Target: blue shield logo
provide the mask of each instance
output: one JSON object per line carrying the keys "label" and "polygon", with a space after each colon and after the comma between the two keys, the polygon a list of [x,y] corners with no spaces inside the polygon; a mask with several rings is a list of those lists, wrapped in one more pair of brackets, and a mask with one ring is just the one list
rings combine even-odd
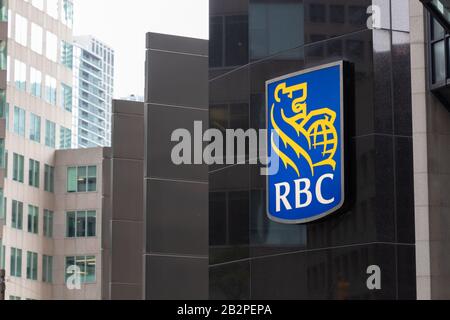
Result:
{"label": "blue shield logo", "polygon": [[268,158],[278,160],[279,168],[277,172],[269,175],[267,179],[267,209],[269,218],[279,223],[298,224],[312,222],[335,212],[343,206],[345,198],[344,159],[344,117],[343,62],[339,62],[299,72],[271,80],[266,83],[267,104]]}

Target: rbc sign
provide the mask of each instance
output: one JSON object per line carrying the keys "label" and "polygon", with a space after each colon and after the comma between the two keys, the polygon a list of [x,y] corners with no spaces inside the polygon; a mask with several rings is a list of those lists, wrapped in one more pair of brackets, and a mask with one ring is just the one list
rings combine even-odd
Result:
{"label": "rbc sign", "polygon": [[271,80],[266,83],[269,158],[279,160],[279,171],[267,176],[267,209],[269,218],[277,222],[291,224],[300,224],[315,221],[335,212],[343,206],[345,198],[344,159],[344,117],[343,62],[339,62],[287,75]]}

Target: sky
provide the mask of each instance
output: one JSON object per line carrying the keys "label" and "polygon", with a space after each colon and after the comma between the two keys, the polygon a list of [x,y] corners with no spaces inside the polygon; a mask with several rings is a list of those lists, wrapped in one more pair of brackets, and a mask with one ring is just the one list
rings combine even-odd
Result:
{"label": "sky", "polygon": [[204,39],[208,39],[208,0],[74,0],[74,35],[92,35],[113,48],[115,52],[115,87],[114,98],[122,98],[132,94],[144,96],[145,35],[147,31],[184,36]]}

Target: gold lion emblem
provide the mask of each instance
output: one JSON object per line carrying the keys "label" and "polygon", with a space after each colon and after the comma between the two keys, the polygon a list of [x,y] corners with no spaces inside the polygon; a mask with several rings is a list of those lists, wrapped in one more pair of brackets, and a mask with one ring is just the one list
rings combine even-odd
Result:
{"label": "gold lion emblem", "polygon": [[[308,113],[306,100],[308,95],[308,84],[304,83],[288,87],[285,83],[281,83],[276,88],[274,94],[275,103],[271,106],[271,123],[275,132],[271,135],[271,144],[273,149],[282,161],[286,169],[290,166],[300,178],[300,172],[295,162],[284,152],[280,150],[275,142],[275,133],[277,134],[283,143],[285,148],[290,148],[296,153],[298,160],[302,157],[306,160],[309,165],[313,177],[315,173],[315,168],[323,166],[330,166],[334,171],[336,168],[336,162],[334,159],[338,145],[338,138],[337,131],[335,127],[336,116],[336,112],[328,108],[315,109]],[[284,122],[293,128],[296,132],[298,137],[303,136],[306,140],[308,144],[308,150],[306,150],[296,141],[283,131],[277,123],[275,119],[275,111],[280,115]],[[294,114],[292,117],[287,117],[283,106],[281,106],[281,95],[285,95],[292,100],[291,109]],[[312,159],[308,151],[316,150],[321,147],[321,159]],[[293,101],[294,92],[302,92],[301,97],[297,98]]]}

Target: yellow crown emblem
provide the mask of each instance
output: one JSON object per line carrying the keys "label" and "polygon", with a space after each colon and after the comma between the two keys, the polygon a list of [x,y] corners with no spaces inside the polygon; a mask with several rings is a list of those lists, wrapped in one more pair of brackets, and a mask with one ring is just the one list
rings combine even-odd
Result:
{"label": "yellow crown emblem", "polygon": [[[306,102],[308,94],[308,84],[304,83],[288,87],[286,83],[281,83],[276,88],[274,94],[275,103],[271,106],[271,123],[275,132],[283,143],[285,148],[291,148],[296,154],[299,160],[302,156],[309,165],[313,177],[316,167],[329,166],[334,170],[336,169],[336,162],[334,159],[338,145],[338,137],[335,125],[336,117],[336,113],[332,110],[328,108],[315,109],[308,113],[307,103]],[[290,166],[300,178],[300,172],[297,165],[286,153],[279,148],[275,142],[275,134],[272,132],[271,141],[272,148],[282,161],[286,169]],[[306,150],[294,139],[293,139],[280,128],[275,119],[275,111],[281,119],[295,130],[299,138],[302,136],[306,139],[308,146],[308,150]],[[287,96],[292,102],[291,109],[294,114],[292,117],[287,117],[283,106],[281,106],[281,95]],[[321,147],[321,155],[320,159],[313,159],[308,151],[316,150]],[[301,97],[293,99],[295,92],[301,92]]]}

